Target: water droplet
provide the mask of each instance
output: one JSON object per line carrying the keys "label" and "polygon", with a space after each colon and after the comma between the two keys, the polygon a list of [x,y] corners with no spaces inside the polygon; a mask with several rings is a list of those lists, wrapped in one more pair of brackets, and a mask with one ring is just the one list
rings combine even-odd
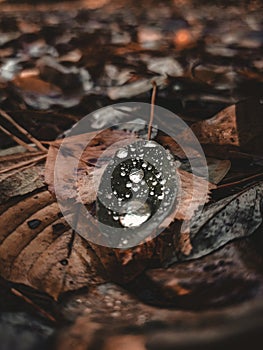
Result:
{"label": "water droplet", "polygon": [[113,215],[113,219],[116,221],[120,220],[119,219],[119,216],[115,215]]}
{"label": "water droplet", "polygon": [[127,192],[125,195],[126,198],[129,198],[130,196],[129,192],[128,194]]}
{"label": "water droplet", "polygon": [[66,259],[64,259],[60,261],[61,265],[65,266],[68,265],[68,260]]}
{"label": "water droplet", "polygon": [[138,169],[134,168],[135,169],[132,169],[129,175],[129,179],[134,183],[140,183],[144,176],[144,171],[142,169]]}
{"label": "water droplet", "polygon": [[154,195],[154,191],[152,191],[151,190],[150,195]]}
{"label": "water droplet", "polygon": [[65,229],[66,227],[64,223],[56,223],[58,224],[53,224],[52,226],[52,230],[53,234],[58,234],[62,233]]}
{"label": "water droplet", "polygon": [[153,181],[152,184],[152,186],[156,186],[157,185],[157,181]]}
{"label": "water droplet", "polygon": [[126,186],[127,188],[131,188],[132,187],[132,183],[131,182],[127,182]]}
{"label": "water droplet", "polygon": [[164,179],[160,181],[160,184],[163,185],[166,183],[166,179]]}
{"label": "water droplet", "polygon": [[152,141],[148,141],[144,146],[145,147],[156,147],[156,142]]}
{"label": "water droplet", "polygon": [[123,178],[126,174],[123,170],[120,174]]}
{"label": "water droplet", "polygon": [[132,185],[132,189],[135,193],[136,192],[140,189],[140,185],[135,183],[135,184]]}
{"label": "water droplet", "polygon": [[118,150],[116,154],[117,157],[122,159],[127,157],[128,153],[128,151],[126,149],[122,148]]}
{"label": "water droplet", "polygon": [[34,219],[27,222],[27,223],[29,227],[29,228],[34,229],[36,229],[41,223],[41,221],[37,219]]}
{"label": "water droplet", "polygon": [[146,168],[147,167],[147,163],[143,163],[142,166],[142,168]]}
{"label": "water droplet", "polygon": [[150,217],[151,213],[149,206],[146,203],[142,204],[140,202],[140,206],[138,209],[138,201],[131,202],[127,210],[126,214],[120,217],[120,223],[125,227],[135,227],[139,226],[145,222]]}
{"label": "water droplet", "polygon": [[147,168],[147,170],[151,170],[152,168],[152,166],[150,164]]}

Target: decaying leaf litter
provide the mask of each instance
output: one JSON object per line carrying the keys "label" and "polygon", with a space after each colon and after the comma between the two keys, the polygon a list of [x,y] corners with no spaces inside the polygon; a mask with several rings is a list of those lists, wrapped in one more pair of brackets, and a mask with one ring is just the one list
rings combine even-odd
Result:
{"label": "decaying leaf litter", "polygon": [[[27,285],[58,298],[61,293],[83,287],[89,287],[90,291],[83,294],[79,307],[74,306],[75,295],[71,297],[71,312],[67,312],[68,302],[64,297],[64,317],[74,319],[85,303],[87,310],[76,324],[81,321],[85,330],[88,324],[92,334],[85,339],[79,332],[78,346],[86,347],[87,342],[98,342],[98,338],[105,326],[98,320],[107,302],[112,310],[109,320],[116,322],[128,299],[127,290],[141,300],[140,311],[135,311],[129,322],[139,327],[154,320],[174,325],[173,315],[170,319],[166,310],[161,313],[156,306],[161,304],[178,309],[206,309],[210,307],[220,307],[259,298],[262,292],[260,267],[262,262],[254,250],[253,241],[228,244],[216,252],[196,260],[173,265],[166,270],[159,267],[160,263],[188,259],[192,254],[199,258],[236,237],[251,234],[261,223],[262,171],[261,117],[262,111],[260,100],[260,75],[257,71],[260,61],[255,53],[260,51],[261,45],[256,32],[260,30],[256,13],[252,11],[248,27],[253,27],[253,34],[244,39],[246,31],[238,35],[238,44],[233,40],[230,45],[222,27],[220,37],[209,35],[205,39],[206,46],[202,53],[203,62],[187,61],[198,46],[194,37],[186,41],[186,46],[180,42],[180,33],[188,34],[194,19],[188,18],[189,29],[174,27],[167,41],[173,42],[175,53],[172,59],[164,57],[151,57],[162,51],[163,55],[170,50],[164,45],[163,34],[151,28],[140,28],[137,46],[130,46],[126,35],[121,43],[113,40],[112,46],[117,45],[117,50],[108,51],[120,59],[106,66],[100,61],[99,66],[104,66],[108,81],[101,79],[91,82],[100,67],[89,57],[88,74],[79,67],[75,70],[70,65],[74,66],[82,52],[72,50],[67,58],[72,63],[66,64],[49,50],[44,53],[48,58],[30,56],[31,63],[40,67],[37,75],[35,69],[25,70],[24,61],[14,63],[15,78],[10,80],[11,90],[3,89],[2,109],[39,139],[53,141],[56,136],[88,112],[117,98],[132,98],[149,102],[152,79],[158,82],[157,103],[170,106],[187,119],[202,143],[206,154],[212,158],[210,162],[213,172],[209,179],[211,183],[218,183],[218,189],[213,191],[206,213],[207,219],[195,230],[203,235],[194,234],[190,237],[174,237],[177,221],[157,243],[158,259],[153,252],[152,245],[123,256],[117,253],[108,257],[108,250],[101,251],[70,231],[60,215],[53,198],[46,189],[44,181],[44,163],[37,164],[31,163],[12,169],[13,165],[31,158],[31,154],[4,155],[3,169],[11,167],[10,171],[1,173],[2,197],[1,210],[7,221],[14,217],[14,208],[19,207],[25,215],[21,222],[13,220],[7,231],[1,249],[3,258],[1,266],[3,277],[13,282]],[[224,57],[235,57],[241,48],[245,57],[240,59],[238,69],[219,65],[213,55]],[[117,271],[129,277],[130,283],[118,292],[105,281],[113,281]],[[77,96],[64,95],[67,84],[75,81],[83,83],[82,92],[74,91]],[[228,218],[223,241],[218,238],[213,216],[221,222]],[[112,342],[120,346],[119,333],[124,325],[116,326]],[[145,340],[143,334],[131,339],[144,349]],[[98,311],[94,304],[89,305],[91,297],[105,305]],[[118,296],[111,307],[111,296],[107,297],[107,288]],[[103,128],[103,116],[99,116],[92,124]],[[69,79],[59,90],[56,86],[62,76]],[[215,114],[224,107],[245,98],[247,100],[231,106],[219,114]],[[17,131],[3,120],[3,126],[17,136]],[[180,157],[177,145],[169,144],[171,150]],[[122,114],[112,110],[112,118],[123,118]],[[13,42],[7,42],[4,55],[8,54],[8,46],[16,48]],[[166,135],[159,135],[159,142],[167,144]],[[102,32],[99,37],[102,45],[108,34]],[[206,122],[199,122],[195,120],[215,116]],[[81,37],[70,44],[81,45]],[[162,72],[163,61],[169,71]],[[153,43],[147,39],[155,32]],[[248,69],[246,60],[254,60]],[[180,247],[175,256],[172,247]],[[42,124],[42,128],[36,134],[36,127]],[[196,35],[203,36],[202,27]],[[147,264],[152,269],[143,272]],[[106,347],[110,347],[111,342],[105,340]],[[187,161],[182,170],[187,172]],[[249,223],[244,226],[244,220],[249,218]],[[195,21],[201,15],[197,10]],[[253,55],[247,48],[253,46]],[[203,236],[209,244],[203,245]],[[147,256],[147,261],[141,260],[141,256]],[[205,288],[208,296],[202,297]],[[59,124],[53,122],[54,114]],[[145,304],[152,304],[151,311]],[[43,84],[39,79],[39,71],[43,80]],[[192,278],[188,280],[188,268]],[[127,262],[123,269],[121,261]],[[251,262],[247,267],[246,258]],[[230,267],[231,258],[235,263]],[[11,145],[7,137],[5,143]],[[123,293],[123,300],[118,293]],[[97,348],[104,346],[101,342]],[[237,268],[241,273],[236,275]]]}

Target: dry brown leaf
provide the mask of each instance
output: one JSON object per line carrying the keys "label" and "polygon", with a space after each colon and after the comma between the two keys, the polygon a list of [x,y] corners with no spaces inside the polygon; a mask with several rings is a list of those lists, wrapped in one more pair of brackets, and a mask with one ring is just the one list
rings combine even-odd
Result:
{"label": "dry brown leaf", "polygon": [[[10,154],[5,154],[5,152],[0,152],[0,205],[9,200],[17,196],[21,196],[39,189],[44,187],[43,179],[44,171],[43,165],[36,165],[37,162],[33,160],[43,156],[43,152],[24,152],[25,150],[19,146],[10,149]],[[11,153],[17,150],[17,153]],[[28,165],[24,165],[28,163]]]}
{"label": "dry brown leaf", "polygon": [[74,233],[61,216],[59,208],[52,195],[48,191],[44,191],[37,194],[32,194],[22,199],[14,205],[13,204],[2,213],[0,221],[0,272],[1,276],[10,281],[27,285],[39,290],[47,293],[56,299],[62,293],[73,290],[99,282],[103,280],[97,269],[100,265],[96,257],[88,253],[89,246],[83,239]]}
{"label": "dry brown leaf", "polygon": [[191,128],[197,137],[201,144],[205,144],[209,143],[214,144],[227,145],[240,146],[240,142],[237,128],[236,113],[236,106],[232,105],[220,112],[210,119],[198,122],[192,125]]}
{"label": "dry brown leaf", "polygon": [[[253,98],[254,99],[249,99],[227,107],[211,118],[193,124],[191,128],[197,137],[200,143],[206,145],[220,146],[225,147],[226,150],[242,150],[247,153],[262,154],[263,144],[262,134],[263,130],[262,118],[263,106],[259,99]],[[220,153],[225,153],[222,149]]]}
{"label": "dry brown leaf", "polygon": [[[100,178],[106,166],[119,148],[121,140],[125,146],[137,138],[135,135],[119,130],[104,130],[96,136],[96,133],[84,134],[68,138],[63,141],[64,148],[62,161],[60,164],[60,173],[63,178],[65,185],[60,188],[59,182],[56,189],[63,198],[75,198],[77,190],[84,204],[90,204],[95,202],[97,197],[97,189],[92,181],[93,176]],[[110,277],[114,280],[120,282],[126,282],[132,279],[139,274],[155,259],[160,263],[169,258],[174,250],[182,253],[186,255],[190,254],[192,249],[190,241],[189,230],[185,229],[180,240],[180,231],[179,227],[168,232],[165,230],[161,236],[153,240],[149,237],[146,242],[137,247],[125,250],[115,249],[100,246],[90,242],[89,243]],[[216,187],[203,179],[183,170],[179,170],[178,173],[182,187],[180,197],[179,206],[159,225],[165,229],[172,222],[176,220],[190,220],[199,205],[208,201],[210,190]],[[58,150],[62,141],[58,140],[51,144],[47,158],[45,178],[51,192],[54,192],[54,165],[58,154]],[[72,179],[68,170],[69,162],[69,158],[78,154],[79,149],[84,149],[83,145],[87,146],[82,154],[79,162],[78,175],[78,183],[73,184]],[[99,169],[93,166],[104,150],[113,144],[113,146],[103,161],[104,166]],[[173,243],[168,247],[162,242],[166,234],[166,240]],[[170,149],[176,150],[178,148],[172,144]],[[165,138],[166,146],[169,146],[168,139]],[[91,237],[92,232],[89,232],[89,237]],[[119,143],[115,145],[116,141]]]}
{"label": "dry brown leaf", "polygon": [[24,76],[17,76],[13,81],[14,85],[25,92],[32,92],[36,94],[47,95],[52,96],[56,95],[60,95],[62,93],[60,88],[48,82],[46,82],[37,77],[33,76],[28,76],[22,77]]}
{"label": "dry brown leaf", "polygon": [[[92,176],[101,176],[101,170],[95,169],[96,173],[94,171],[94,166],[96,161],[108,147],[112,145],[118,141],[118,145],[112,148],[110,152],[106,155],[109,157],[113,156],[121,144],[125,145],[136,139],[135,135],[121,130],[105,130],[99,133],[95,132],[73,136],[63,140],[58,140],[51,143],[49,149],[46,165],[45,176],[45,181],[48,185],[49,190],[54,194],[54,171],[55,163],[60,145],[63,142],[64,147],[63,160],[60,165],[60,170],[65,169],[64,181],[68,183],[69,187],[61,188],[58,187],[56,190],[63,195],[64,198],[74,198],[76,194],[72,184],[72,179],[68,177],[68,158],[74,157],[81,149],[82,155],[79,161],[78,176],[78,181],[77,188],[80,192],[80,196],[85,204],[91,203],[97,198],[93,188],[86,188]],[[106,164],[110,159],[105,159]]]}

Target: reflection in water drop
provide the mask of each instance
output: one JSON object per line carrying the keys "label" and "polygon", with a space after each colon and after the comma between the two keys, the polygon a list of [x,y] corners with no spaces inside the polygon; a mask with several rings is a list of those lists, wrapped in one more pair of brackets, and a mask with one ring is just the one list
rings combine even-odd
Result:
{"label": "reflection in water drop", "polygon": [[142,169],[138,169],[134,168],[135,169],[132,169],[129,175],[129,179],[134,183],[140,183],[144,176],[144,171]]}
{"label": "reflection in water drop", "polygon": [[136,192],[140,189],[140,185],[135,183],[135,184],[132,185],[132,189],[135,193]]}
{"label": "reflection in water drop", "polygon": [[154,147],[155,149],[156,145],[156,142],[154,141],[149,141],[143,146],[146,147]]}
{"label": "reflection in water drop", "polygon": [[120,217],[120,222],[122,226],[127,227],[135,227],[139,226],[145,222],[151,215],[151,211],[149,206],[147,203],[143,203],[143,204],[137,201],[136,201],[129,203],[129,205],[126,213]]}

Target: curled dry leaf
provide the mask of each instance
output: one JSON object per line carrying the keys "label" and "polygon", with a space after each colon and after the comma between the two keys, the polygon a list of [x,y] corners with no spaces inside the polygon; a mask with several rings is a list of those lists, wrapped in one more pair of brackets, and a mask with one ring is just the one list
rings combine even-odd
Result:
{"label": "curled dry leaf", "polygon": [[[217,146],[222,146],[226,150],[242,150],[247,153],[251,153],[261,155],[263,147],[263,141],[262,136],[263,130],[262,121],[263,105],[260,100],[256,98],[252,98],[228,107],[209,119],[195,123],[190,127],[196,135],[201,144]],[[223,153],[221,148],[221,153]]]}

